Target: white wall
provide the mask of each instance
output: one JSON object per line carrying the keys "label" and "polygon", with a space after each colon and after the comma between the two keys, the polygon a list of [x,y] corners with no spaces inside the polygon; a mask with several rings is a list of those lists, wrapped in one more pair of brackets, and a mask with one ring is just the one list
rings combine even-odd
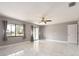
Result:
{"label": "white wall", "polygon": [[48,25],[44,26],[40,26],[40,39],[55,40],[58,41],[68,41],[68,37],[67,39],[68,35],[68,32],[67,25],[73,24],[77,24],[77,20],[76,22],[70,22],[58,24]]}

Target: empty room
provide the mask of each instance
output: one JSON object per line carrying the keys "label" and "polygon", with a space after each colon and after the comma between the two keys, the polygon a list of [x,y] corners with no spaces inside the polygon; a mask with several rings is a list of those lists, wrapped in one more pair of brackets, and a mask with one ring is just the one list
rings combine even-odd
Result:
{"label": "empty room", "polygon": [[79,2],[0,2],[0,56],[79,56]]}

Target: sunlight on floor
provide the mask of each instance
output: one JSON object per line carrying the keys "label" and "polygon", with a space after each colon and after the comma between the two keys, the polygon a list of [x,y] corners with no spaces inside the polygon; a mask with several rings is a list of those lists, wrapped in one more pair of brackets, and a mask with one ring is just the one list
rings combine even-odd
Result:
{"label": "sunlight on floor", "polygon": [[25,52],[23,51],[25,50],[20,50],[22,51],[19,51],[15,53],[8,55],[9,56],[14,56],[19,55]]}
{"label": "sunlight on floor", "polygon": [[34,41],[33,47],[38,53],[39,49],[39,41]]}
{"label": "sunlight on floor", "polygon": [[[38,52],[39,50],[39,41],[34,41],[33,43],[33,47],[34,51]],[[23,54],[24,52],[24,50],[20,50],[22,51],[19,51],[15,53],[8,55],[9,56],[18,56]]]}
{"label": "sunlight on floor", "polygon": [[79,56],[79,47],[77,45],[73,44],[66,43],[62,43],[47,41],[35,41],[33,42],[25,42],[12,45],[5,47],[0,48],[0,56]]}

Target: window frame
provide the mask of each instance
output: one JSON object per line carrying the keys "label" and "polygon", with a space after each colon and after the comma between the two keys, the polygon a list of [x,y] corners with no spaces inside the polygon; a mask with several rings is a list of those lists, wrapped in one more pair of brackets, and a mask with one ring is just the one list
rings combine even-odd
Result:
{"label": "window frame", "polygon": [[[15,25],[15,36],[12,36],[12,35],[9,36],[7,35],[7,32],[6,32],[7,37],[24,37],[25,34],[24,34],[25,31],[24,31],[24,25],[23,24],[13,24],[13,23],[8,23],[7,25],[9,24],[12,24]],[[23,36],[16,36],[16,25],[22,25],[23,26]],[[12,34],[12,25],[11,25],[11,34]],[[7,30],[6,31],[7,31]]]}

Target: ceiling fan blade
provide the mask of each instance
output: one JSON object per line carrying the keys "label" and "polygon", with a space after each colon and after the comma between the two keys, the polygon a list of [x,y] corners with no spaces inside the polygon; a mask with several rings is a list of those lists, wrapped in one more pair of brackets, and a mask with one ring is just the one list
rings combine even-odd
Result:
{"label": "ceiling fan blade", "polygon": [[46,22],[51,22],[53,20],[46,20]]}
{"label": "ceiling fan blade", "polygon": [[48,24],[46,23],[48,22],[44,21],[45,24]]}

